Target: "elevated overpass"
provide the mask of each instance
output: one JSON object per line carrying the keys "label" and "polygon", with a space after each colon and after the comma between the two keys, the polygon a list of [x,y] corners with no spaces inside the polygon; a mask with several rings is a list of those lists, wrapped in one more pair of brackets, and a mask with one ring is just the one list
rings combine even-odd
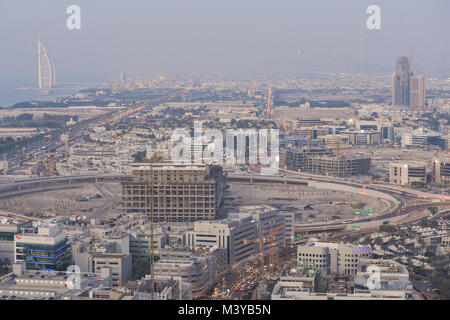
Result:
{"label": "elevated overpass", "polygon": [[30,193],[46,191],[67,187],[71,187],[74,185],[83,183],[112,182],[118,181],[125,175],[117,174],[106,174],[104,175],[87,175],[71,176],[55,177],[35,178],[12,180],[2,183],[0,183],[0,199],[15,196],[22,195]]}
{"label": "elevated overpass", "polygon": [[[390,205],[388,209],[372,217],[364,217],[336,222],[304,224],[297,223],[295,227],[297,233],[322,232],[333,232],[346,230],[352,225],[356,224],[371,223],[378,226],[384,222],[396,219],[400,216],[406,215],[412,211],[431,206],[441,206],[450,205],[450,201],[443,201],[435,202],[437,199],[434,194],[427,194],[432,202],[425,202],[425,197],[423,198],[424,202],[419,205],[404,207],[396,203],[399,196],[407,196],[417,198],[418,194],[412,190],[401,188],[396,188],[392,189],[387,186],[382,186],[374,184],[366,185],[359,183],[342,179],[329,178],[321,176],[307,175],[298,175],[294,172],[294,177],[290,176],[276,176],[240,174],[229,174],[227,177],[227,182],[263,184],[265,183],[269,184],[278,183],[289,185],[299,185],[325,189],[357,193],[361,194],[361,190],[365,190],[362,194],[373,197],[381,201],[387,201]],[[102,175],[86,175],[55,177],[20,179],[0,182],[0,198],[3,198],[31,193],[64,188],[71,188],[83,183],[112,182],[117,182],[124,178],[130,177],[129,175],[117,174],[104,174]],[[396,197],[392,196],[393,193]]]}
{"label": "elevated overpass", "polygon": [[0,210],[0,216],[2,216],[14,219],[23,220],[31,220],[35,221],[42,222],[45,220],[39,218],[26,216],[2,210]]}
{"label": "elevated overpass", "polygon": [[283,174],[289,174],[291,178],[293,176],[305,179],[310,179],[316,181],[333,182],[331,183],[342,184],[357,187],[359,188],[377,190],[383,192],[388,192],[391,194],[408,196],[410,197],[434,199],[441,201],[450,201],[450,196],[437,194],[428,193],[418,190],[411,189],[402,187],[402,186],[382,184],[380,183],[372,183],[365,184],[353,181],[349,178],[341,178],[337,177],[329,178],[325,176],[316,175],[312,174],[299,172],[288,170],[280,169],[279,171]]}

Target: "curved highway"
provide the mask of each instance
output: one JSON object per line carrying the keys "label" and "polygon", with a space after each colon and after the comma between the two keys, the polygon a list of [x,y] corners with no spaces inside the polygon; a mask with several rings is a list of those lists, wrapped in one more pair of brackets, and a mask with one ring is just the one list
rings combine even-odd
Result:
{"label": "curved highway", "polygon": [[[407,215],[413,211],[422,209],[431,206],[446,206],[450,205],[450,200],[437,202],[433,194],[426,194],[433,202],[424,202],[421,204],[401,208],[401,206],[406,204],[402,197],[407,197],[418,198],[418,195],[414,191],[401,189],[392,190],[386,186],[372,184],[366,185],[356,182],[346,180],[303,174],[282,170],[285,174],[289,174],[292,176],[272,176],[240,174],[231,174],[227,175],[227,182],[268,183],[279,183],[297,185],[308,185],[314,187],[321,187],[318,183],[322,183],[322,188],[344,191],[349,191],[349,188],[359,188],[358,193],[362,190],[370,190],[374,193],[366,192],[361,194],[378,198],[382,195],[392,206],[385,212],[374,216],[355,219],[349,219],[337,222],[302,224],[296,224],[296,232],[333,231],[337,231],[347,229],[352,225],[366,223],[371,223],[378,221],[376,225],[384,223],[388,223],[392,220],[398,220],[400,216]],[[74,185],[82,183],[109,182],[116,182],[122,179],[130,178],[131,176],[120,174],[106,174],[102,175],[86,175],[55,177],[20,179],[0,182],[0,198],[4,198],[29,193],[43,191],[43,189],[47,189],[64,185]],[[395,204],[394,201],[401,201],[401,205]],[[393,198],[392,194],[395,194],[397,198]],[[344,185],[347,189],[343,190]],[[292,177],[294,175],[298,177]]]}

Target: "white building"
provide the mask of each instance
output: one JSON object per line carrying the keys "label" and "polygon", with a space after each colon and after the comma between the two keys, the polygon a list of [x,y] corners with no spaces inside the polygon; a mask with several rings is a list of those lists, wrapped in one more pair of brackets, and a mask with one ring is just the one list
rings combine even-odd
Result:
{"label": "white building", "polygon": [[151,287],[150,289],[151,280],[150,275],[146,275],[141,281],[136,297],[137,300],[192,300],[192,284],[188,282],[183,281],[182,277],[170,276],[154,276],[155,290],[152,297]]}
{"label": "white building", "polygon": [[257,238],[257,222],[251,217],[245,217],[243,218],[233,218],[217,221],[202,221],[194,222],[194,230],[186,233],[186,244],[190,249],[209,248],[224,248],[227,252],[227,264],[230,265],[247,259],[257,252],[258,247],[255,241]]}
{"label": "white building", "polygon": [[95,253],[92,258],[93,266],[93,272],[100,273],[102,268],[108,268],[111,270],[111,274],[112,286],[115,287],[121,286],[131,279],[132,273],[132,256],[127,254],[113,253]]}
{"label": "white building", "polygon": [[178,250],[166,250],[161,253],[161,258],[153,266],[154,275],[161,276],[177,276],[181,277],[182,281],[192,284],[192,291],[197,293],[208,287],[216,277],[226,271],[227,266],[226,261],[226,252],[222,249],[202,253]]}
{"label": "white building", "polygon": [[[393,260],[381,259],[360,259],[357,274],[355,277],[355,293],[362,292],[366,292],[374,290],[397,291],[407,292],[411,293],[412,289],[412,284],[409,280],[409,273],[406,267],[399,263]],[[376,275],[376,283],[368,283],[369,277]]]}
{"label": "white building", "polygon": [[320,270],[324,274],[352,275],[356,274],[359,258],[368,258],[370,255],[370,246],[366,247],[361,245],[335,243],[319,242],[309,242],[305,244],[297,246],[297,254],[298,264],[304,266],[313,266],[316,270]]}

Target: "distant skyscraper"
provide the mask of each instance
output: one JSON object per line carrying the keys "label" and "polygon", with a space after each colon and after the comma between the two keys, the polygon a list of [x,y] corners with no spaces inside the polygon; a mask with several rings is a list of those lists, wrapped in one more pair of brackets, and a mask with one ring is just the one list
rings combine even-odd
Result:
{"label": "distant skyscraper", "polygon": [[127,78],[126,73],[123,73],[123,71],[120,75],[120,81],[122,86],[125,86],[126,84]]}
{"label": "distant skyscraper", "polygon": [[426,95],[425,90],[425,80],[424,76],[414,76],[416,77],[411,77],[410,88],[410,106],[413,107],[424,108],[425,106],[425,99]]}
{"label": "distant skyscraper", "polygon": [[360,48],[359,65],[359,72],[362,72],[363,66],[362,68],[363,63],[364,49],[364,28],[363,23],[361,23],[360,36]]}
{"label": "distant skyscraper", "polygon": [[393,78],[392,103],[393,105],[408,106],[410,105],[410,79],[412,75],[412,72],[410,72],[409,62],[407,57],[398,57],[396,63],[395,72]]}
{"label": "distant skyscraper", "polygon": [[266,113],[268,118],[273,118],[273,110],[272,108],[273,104],[273,100],[272,91],[270,87],[268,93],[267,108]]}
{"label": "distant skyscraper", "polygon": [[55,69],[51,60],[45,48],[40,41],[38,33],[38,84],[39,88],[44,89],[48,89],[56,87],[56,80]]}
{"label": "distant skyscraper", "polygon": [[197,79],[194,79],[193,82],[193,87],[196,88],[201,87],[202,85],[201,81]]}

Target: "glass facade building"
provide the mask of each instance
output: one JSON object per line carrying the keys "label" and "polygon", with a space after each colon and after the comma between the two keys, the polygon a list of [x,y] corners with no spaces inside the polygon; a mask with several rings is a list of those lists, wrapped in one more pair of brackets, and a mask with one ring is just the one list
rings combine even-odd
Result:
{"label": "glass facade building", "polygon": [[72,252],[70,243],[65,239],[54,245],[35,244],[16,242],[16,260],[26,262],[26,269],[37,270],[52,270],[65,271],[72,263]]}
{"label": "glass facade building", "polygon": [[38,227],[37,232],[27,233],[24,232],[16,234],[14,238],[14,257],[15,263],[25,263],[27,269],[32,270],[66,271],[69,266],[73,264],[71,242],[67,240],[56,224],[45,224]]}

